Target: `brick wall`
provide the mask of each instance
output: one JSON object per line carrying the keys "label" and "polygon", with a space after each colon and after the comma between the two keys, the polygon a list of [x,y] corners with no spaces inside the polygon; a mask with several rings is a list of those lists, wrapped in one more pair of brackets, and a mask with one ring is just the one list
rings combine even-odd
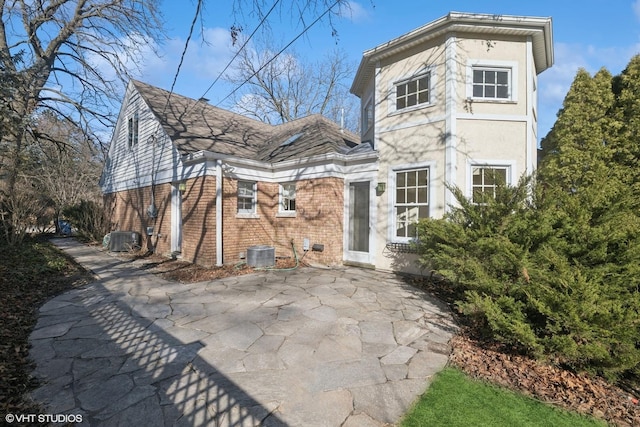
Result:
{"label": "brick wall", "polygon": [[[237,212],[237,181],[225,177],[223,184],[223,260],[224,264],[235,264],[251,245],[267,245],[276,247],[276,256],[293,256],[291,244],[292,239],[300,259],[303,255],[305,261],[330,265],[341,264],[343,255],[343,180],[336,178],[327,178],[298,181],[296,185],[296,217],[279,217],[279,183],[257,182],[258,204],[256,218],[238,217]],[[111,209],[112,230],[131,230],[141,232],[143,249],[166,255],[171,253],[171,184],[163,184],[155,187],[155,203],[158,210],[157,219],[149,218],[146,211],[151,202],[151,187],[124,191],[104,196]],[[182,194],[182,219],[183,225],[182,248],[182,259],[206,266],[216,265],[216,217],[215,176],[206,176],[186,181],[186,189]],[[324,252],[309,251],[305,255],[303,248],[303,238],[308,238],[311,244],[324,244]],[[146,236],[147,226],[154,226],[154,236]]]}
{"label": "brick wall", "polygon": [[[257,186],[258,196],[257,218],[237,217],[237,180],[224,179],[224,214],[223,225],[224,247],[224,263],[232,263],[239,261],[241,253],[245,253],[248,247],[256,245],[268,245],[276,247],[276,256],[292,256],[291,239],[293,241],[299,257],[305,256],[304,260],[311,262],[332,265],[341,263],[343,251],[343,204],[344,194],[343,180],[336,178],[322,178],[296,182],[296,217],[278,216],[279,192],[279,183],[258,182]],[[309,238],[311,244],[324,244],[324,252],[310,251],[304,255],[303,250],[303,238]]]}
{"label": "brick wall", "polygon": [[216,179],[212,176],[205,176],[186,181],[186,190],[182,194],[182,220],[183,224],[182,251],[183,259],[206,266],[213,266],[216,262]]}
{"label": "brick wall", "polygon": [[[164,254],[170,253],[170,243],[171,222],[170,218],[171,196],[171,184],[163,184],[155,187],[155,204],[159,215],[155,218],[150,218],[147,214],[147,208],[152,204],[151,186],[104,195],[105,205],[110,210],[111,230],[136,231],[142,235],[142,250]],[[145,230],[150,226],[154,226],[154,235],[148,237]]]}

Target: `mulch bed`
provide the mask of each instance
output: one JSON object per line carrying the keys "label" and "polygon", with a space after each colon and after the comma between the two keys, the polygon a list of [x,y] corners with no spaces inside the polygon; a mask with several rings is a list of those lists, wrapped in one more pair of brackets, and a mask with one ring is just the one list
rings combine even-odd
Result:
{"label": "mulch bed", "polygon": [[[117,256],[126,259],[130,259],[134,266],[158,275],[168,280],[183,283],[192,283],[248,274],[256,272],[257,269],[250,267],[243,263],[235,265],[226,265],[218,267],[206,267],[177,259],[168,258],[155,254],[123,254]],[[295,266],[295,260],[291,258],[276,258],[276,265],[270,268],[277,269],[291,268]]]}

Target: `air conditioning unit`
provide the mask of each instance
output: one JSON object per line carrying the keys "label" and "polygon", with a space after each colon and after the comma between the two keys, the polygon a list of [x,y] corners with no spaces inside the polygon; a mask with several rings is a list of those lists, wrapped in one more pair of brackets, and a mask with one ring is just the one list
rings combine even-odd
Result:
{"label": "air conditioning unit", "polygon": [[248,247],[247,251],[246,262],[248,266],[255,267],[270,267],[275,265],[275,248],[270,246],[262,245]]}
{"label": "air conditioning unit", "polygon": [[113,252],[125,252],[140,249],[141,236],[138,232],[130,231],[112,231],[110,234],[109,246],[109,250]]}

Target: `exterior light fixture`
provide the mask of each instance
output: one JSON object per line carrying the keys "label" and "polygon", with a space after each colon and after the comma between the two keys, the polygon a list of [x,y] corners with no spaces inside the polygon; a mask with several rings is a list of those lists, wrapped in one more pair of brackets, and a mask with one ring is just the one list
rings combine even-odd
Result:
{"label": "exterior light fixture", "polygon": [[178,188],[180,192],[185,192],[186,190],[186,184],[185,182],[181,182],[181,184],[180,182]]}
{"label": "exterior light fixture", "polygon": [[376,192],[379,196],[380,195],[385,192],[386,188],[386,183],[384,182],[378,182],[376,186]]}

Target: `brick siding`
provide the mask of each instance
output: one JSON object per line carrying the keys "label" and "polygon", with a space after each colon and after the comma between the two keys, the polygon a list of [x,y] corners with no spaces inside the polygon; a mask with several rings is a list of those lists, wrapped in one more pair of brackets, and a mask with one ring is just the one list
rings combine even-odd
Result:
{"label": "brick siding", "polygon": [[[110,210],[111,230],[134,231],[141,233],[141,250],[166,254],[170,254],[170,242],[171,222],[170,218],[171,198],[171,184],[155,185],[155,203],[158,213],[157,218],[150,218],[147,213],[147,208],[152,204],[151,186],[104,195],[105,206]],[[145,230],[150,226],[154,226],[154,235],[148,237]]]}
{"label": "brick siding", "polygon": [[[248,218],[237,215],[237,180],[225,178],[223,182],[223,262],[227,264],[238,263],[251,245],[267,245],[276,247],[276,256],[293,257],[292,241],[300,259],[303,255],[305,261],[330,265],[341,264],[343,255],[343,207],[344,193],[343,180],[336,178],[326,178],[297,181],[296,186],[296,217],[279,217],[279,183],[257,182],[257,218]],[[159,213],[156,219],[149,218],[146,211],[151,202],[151,188],[147,187],[106,195],[105,200],[111,208],[113,230],[133,230],[141,233],[143,249],[169,256],[171,247],[171,184],[164,184],[155,187],[155,202]],[[186,181],[186,189],[182,194],[182,219],[183,223],[182,258],[206,266],[216,265],[216,218],[215,177],[206,176]],[[303,253],[303,238],[308,238],[311,244],[324,244],[324,251]],[[146,226],[154,226],[154,236],[146,236]]]}

